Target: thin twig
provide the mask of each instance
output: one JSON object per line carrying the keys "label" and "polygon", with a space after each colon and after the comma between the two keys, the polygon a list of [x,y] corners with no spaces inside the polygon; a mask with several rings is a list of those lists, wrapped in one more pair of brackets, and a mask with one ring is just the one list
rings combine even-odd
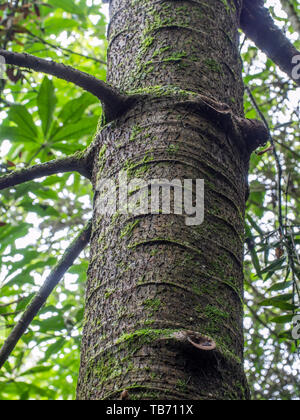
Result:
{"label": "thin twig", "polygon": [[92,223],[91,220],[80,233],[65,252],[62,258],[48,277],[43,285],[37,293],[12,331],[0,351],[0,368],[2,367],[12,352],[19,340],[26,331],[31,322],[45,303],[49,296],[67,271],[73,264],[76,259],[87,245],[90,239]]}
{"label": "thin twig", "polygon": [[40,147],[33,155],[26,164],[26,167],[29,167],[31,164],[33,162],[46,146],[45,144],[42,144]]}
{"label": "thin twig", "polygon": [[13,301],[1,304],[0,303],[0,308],[2,308],[13,305],[14,304],[18,303],[24,299],[24,297],[21,297]]}
{"label": "thin twig", "polygon": [[87,168],[85,166],[85,160],[77,154],[67,157],[50,161],[45,163],[36,165],[18,170],[6,175],[0,177],[0,190],[15,186],[29,181],[47,176],[53,175],[59,173],[63,173],[67,172],[76,171],[87,178],[91,178]]}
{"label": "thin twig", "polygon": [[271,134],[269,125],[264,115],[260,109],[249,87],[247,85],[246,90],[253,105],[256,111],[264,123],[269,133],[269,139],[272,146],[273,153],[276,164],[277,174],[277,178],[278,200],[278,215],[279,229],[281,236],[284,234],[283,224],[282,201],[282,172],[283,174],[282,168],[277,150],[275,142]]}
{"label": "thin twig", "polygon": [[107,65],[106,61],[98,59],[94,57],[87,55],[82,54],[71,50],[72,49],[67,48],[57,45],[51,43],[36,35],[29,31],[27,31],[27,34],[32,37],[38,40],[45,45],[47,45],[52,48],[55,49],[57,49],[68,54],[76,55],[89,60],[92,60],[100,64]]}
{"label": "thin twig", "polygon": [[0,49],[0,56],[4,57],[6,64],[8,64],[26,68],[39,72],[46,73],[76,85],[89,92],[95,96],[103,103],[106,116],[109,121],[115,118],[126,108],[128,98],[122,95],[115,89],[109,85],[93,76],[69,66],[52,61],[47,60],[31,55],[12,52],[2,49]]}

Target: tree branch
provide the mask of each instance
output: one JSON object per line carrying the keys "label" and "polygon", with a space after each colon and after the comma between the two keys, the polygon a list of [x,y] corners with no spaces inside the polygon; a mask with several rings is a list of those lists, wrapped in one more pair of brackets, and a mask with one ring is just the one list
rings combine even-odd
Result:
{"label": "tree branch", "polygon": [[115,89],[109,85],[93,76],[69,66],[40,58],[27,54],[22,54],[8,51],[0,48],[0,56],[4,57],[7,64],[30,69],[39,72],[49,74],[78,86],[89,92],[98,98],[103,104],[106,118],[110,121],[117,117],[126,107],[128,98],[122,95]]}
{"label": "tree branch", "polygon": [[91,175],[88,170],[86,165],[85,160],[79,153],[77,153],[71,156],[36,165],[15,171],[9,174],[0,177],[0,190],[15,186],[35,179],[59,173],[63,173],[67,172],[76,171],[90,180]]}
{"label": "tree branch", "polygon": [[65,252],[60,262],[58,263],[35,296],[5,342],[0,351],[0,368],[1,368],[12,352],[19,340],[25,332],[33,319],[45,303],[51,293],[67,271],[73,264],[76,259],[89,242],[91,235],[92,222],[90,221],[80,233]]}
{"label": "tree branch", "polygon": [[241,28],[244,32],[256,45],[260,49],[276,64],[300,86],[300,79],[296,80],[292,77],[293,69],[295,65],[293,62],[293,57],[300,55],[300,53],[286,37],[282,32],[275,24],[268,10],[264,6],[264,0],[244,0],[244,4],[241,16],[240,25]]}

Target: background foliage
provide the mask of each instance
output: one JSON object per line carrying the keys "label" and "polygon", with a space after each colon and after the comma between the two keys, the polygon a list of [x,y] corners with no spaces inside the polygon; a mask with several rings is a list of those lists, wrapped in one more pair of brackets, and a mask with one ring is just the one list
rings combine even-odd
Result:
{"label": "background foliage", "polygon": [[[241,34],[241,52],[244,63],[244,80],[251,92],[245,93],[245,113],[248,118],[260,118],[262,112],[272,131],[277,165],[273,149],[252,156],[250,175],[251,194],[247,206],[245,275],[246,279],[245,310],[246,369],[254,399],[300,399],[299,377],[300,369],[296,343],[291,337],[292,319],[299,309],[300,181],[299,177],[300,149],[299,126],[299,89]],[[0,345],[65,248],[91,215],[91,191],[88,183],[76,174],[66,174],[24,184],[0,194]],[[14,169],[46,161],[84,149],[91,142],[102,109],[94,97],[65,82],[28,71],[7,68],[6,80],[0,81],[0,173],[4,174]],[[79,364],[80,336],[83,316],[84,286],[88,264],[86,253],[71,269],[25,335],[0,373],[0,399],[74,399]],[[106,72],[106,16],[100,12],[101,0],[49,0],[42,2],[35,0],[0,2],[0,47],[28,53],[68,64],[104,80]],[[275,19],[299,49],[300,45],[297,34],[276,0],[268,1]],[[296,0],[292,3],[297,17],[300,22],[300,11]],[[281,201],[282,221],[278,216]]]}

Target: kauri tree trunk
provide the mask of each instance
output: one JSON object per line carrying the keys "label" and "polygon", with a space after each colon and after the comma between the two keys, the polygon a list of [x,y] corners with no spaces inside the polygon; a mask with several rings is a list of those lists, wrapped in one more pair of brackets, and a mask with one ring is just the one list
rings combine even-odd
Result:
{"label": "kauri tree trunk", "polygon": [[[126,388],[130,399],[213,399],[247,399],[249,395],[243,368],[243,257],[245,201],[249,155],[258,143],[260,134],[254,123],[243,119],[243,86],[239,50],[238,29],[242,0],[159,0],[111,0],[108,57],[108,83],[136,99],[123,115],[103,126],[98,135],[96,158],[92,163],[95,198],[90,264],[87,283],[85,318],[77,399],[116,399]],[[98,181],[107,178],[116,183],[116,193],[121,191],[120,182],[127,178],[128,183],[135,178],[169,180],[204,179],[205,191],[204,223],[188,226],[185,214],[162,214],[124,214],[124,199],[113,215],[103,214],[100,208],[101,198]],[[132,200],[137,191],[129,188],[128,195]]]}

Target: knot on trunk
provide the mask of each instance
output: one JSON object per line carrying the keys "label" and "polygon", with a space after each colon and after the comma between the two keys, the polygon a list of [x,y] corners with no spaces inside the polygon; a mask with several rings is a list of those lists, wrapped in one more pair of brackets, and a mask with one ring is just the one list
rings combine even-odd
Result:
{"label": "knot on trunk", "polygon": [[187,339],[192,345],[200,350],[206,351],[210,351],[215,349],[216,348],[216,344],[211,338],[197,334],[193,334],[191,338],[188,334]]}
{"label": "knot on trunk", "polygon": [[245,159],[247,161],[252,152],[258,148],[266,144],[270,136],[269,130],[268,129],[263,122],[256,120],[248,119],[235,115],[229,105],[216,101],[212,98],[201,95],[192,94],[192,96],[187,100],[187,104],[198,108],[209,120],[213,121],[223,129],[237,145]]}
{"label": "knot on trunk", "polygon": [[250,155],[254,151],[259,147],[264,146],[270,138],[270,134],[269,130],[262,121],[235,117],[239,128],[243,136],[247,149]]}
{"label": "knot on trunk", "polygon": [[252,120],[244,118],[235,114],[229,105],[218,101],[210,97],[190,91],[186,91],[174,86],[155,86],[130,92],[128,94],[128,98],[131,98],[133,105],[137,102],[143,102],[151,100],[172,101],[173,108],[184,108],[188,111],[195,111],[202,114],[206,118],[214,123],[226,132],[230,138],[237,146],[245,160],[247,162],[252,152],[258,148],[266,144],[270,136],[269,131],[263,122],[256,120]]}
{"label": "knot on trunk", "polygon": [[174,338],[183,343],[188,343],[197,349],[201,350],[202,351],[211,351],[216,349],[216,344],[214,340],[212,338],[202,334],[194,331],[184,330],[183,331],[179,331],[173,334]]}

